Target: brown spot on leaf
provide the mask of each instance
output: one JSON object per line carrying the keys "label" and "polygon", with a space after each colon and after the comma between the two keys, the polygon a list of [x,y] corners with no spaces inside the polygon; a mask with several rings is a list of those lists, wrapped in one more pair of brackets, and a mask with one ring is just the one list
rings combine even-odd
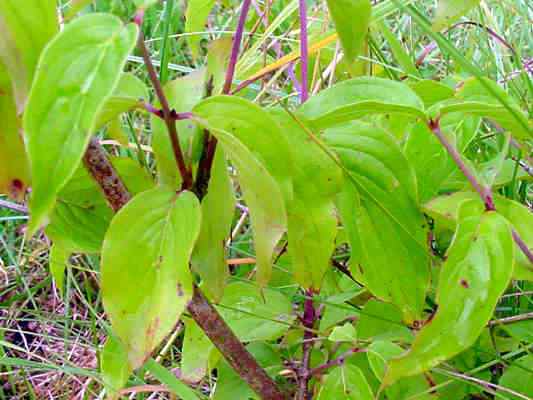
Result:
{"label": "brown spot on leaf", "polygon": [[466,288],[467,290],[470,286],[467,280],[463,279],[461,279],[460,283],[462,287]]}
{"label": "brown spot on leaf", "polygon": [[9,186],[9,196],[16,200],[20,200],[24,198],[25,190],[25,186],[22,180],[16,178],[11,181],[11,182]]}
{"label": "brown spot on leaf", "polygon": [[184,295],[183,287],[182,287],[181,283],[178,283],[177,286],[177,293],[179,297],[183,297]]}

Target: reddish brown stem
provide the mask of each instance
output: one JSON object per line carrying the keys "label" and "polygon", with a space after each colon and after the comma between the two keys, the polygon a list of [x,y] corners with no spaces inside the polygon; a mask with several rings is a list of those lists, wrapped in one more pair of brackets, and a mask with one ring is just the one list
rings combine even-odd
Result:
{"label": "reddish brown stem", "polygon": [[200,291],[196,288],[193,298],[188,307],[189,312],[193,318],[203,330],[227,361],[245,382],[263,399],[281,400],[286,398],[273,381],[255,359],[247,350],[227,325],[223,319]]}
{"label": "reddish brown stem", "polygon": [[167,128],[177,166],[183,181],[182,185],[183,189],[190,189],[192,186],[192,173],[187,167],[180,144],[175,119],[163,89],[152,62],[148,51],[145,44],[143,31],[141,30],[139,34],[138,43],[138,47],[141,51],[144,62],[148,72],[149,77],[154,87],[158,99],[162,107],[163,117]]}
{"label": "reddish brown stem", "polygon": [[[193,318],[243,380],[263,399],[272,400],[281,400],[285,398],[274,382],[262,368],[239,340],[222,318],[216,308],[212,306],[199,289],[195,288],[194,295],[187,308]],[[97,140],[92,139],[84,157],[85,162],[91,174],[98,184],[115,212],[121,209],[131,199],[131,195],[107,157],[105,152]]]}
{"label": "reddish brown stem", "polygon": [[84,161],[85,165],[103,192],[108,203],[113,210],[117,212],[131,199],[131,195],[112,165],[102,147],[96,138],[92,138],[90,142],[87,150],[84,156]]}

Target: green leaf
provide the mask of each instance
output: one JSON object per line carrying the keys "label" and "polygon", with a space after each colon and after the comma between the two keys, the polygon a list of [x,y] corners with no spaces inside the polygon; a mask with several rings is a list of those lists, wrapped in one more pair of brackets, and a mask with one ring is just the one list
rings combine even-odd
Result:
{"label": "green leaf", "polygon": [[79,165],[91,135],[94,130],[95,120],[101,108],[116,86],[127,57],[134,46],[137,34],[137,27],[133,24],[124,26],[118,18],[105,14],[92,14],[76,20],[67,26],[47,47],[42,56],[24,116],[24,127],[27,137],[27,144],[32,166],[33,185],[29,233],[33,234],[38,228],[45,224],[55,203],[57,194],[67,182]]}
{"label": "green leaf", "polygon": [[[458,220],[460,207],[467,201],[472,201],[476,202],[479,210],[483,210],[484,206],[477,193],[471,192],[458,192],[450,195],[438,197],[429,202],[424,205],[424,211],[433,218],[441,223],[445,227],[454,230]],[[498,195],[493,195],[496,208],[499,214],[506,218],[528,246],[533,250],[533,215],[527,207],[517,202],[510,200]],[[519,280],[528,280],[533,281],[533,267],[531,263],[519,248],[515,244],[515,265],[513,278]]]}
{"label": "green leaf", "polygon": [[[166,125],[162,119],[152,115],[151,121],[153,133],[152,140],[152,145],[157,162],[158,174],[160,183],[171,185],[178,187],[181,182],[181,178],[176,163],[174,153],[167,129]],[[178,112],[190,112],[193,107],[203,98],[205,91],[205,70],[202,69],[180,78],[170,81],[165,85],[164,90],[171,108]],[[198,135],[198,126],[192,120],[185,120],[183,121],[177,121],[176,124],[181,146],[186,156],[193,153],[193,144],[195,136]]]}
{"label": "green leaf", "polygon": [[188,38],[189,45],[193,56],[196,60],[199,57],[201,36],[199,33],[204,32],[207,19],[212,9],[215,4],[215,0],[188,0],[188,3],[186,13],[186,22],[185,29],[186,33],[193,33]]}
{"label": "green leaf", "polygon": [[533,343],[533,320],[526,320],[524,321],[518,321],[510,324],[506,324],[501,327],[512,337],[516,338],[521,341],[528,343]]}
{"label": "green leaf", "polygon": [[17,115],[16,105],[11,90],[11,84],[0,62],[0,117],[2,121],[0,128],[0,193],[9,195],[13,199],[23,201],[27,189],[30,184],[30,169],[21,133],[21,122]]}
{"label": "green leaf", "polygon": [[[460,113],[487,118],[494,121],[499,124],[504,128],[508,130],[515,136],[520,139],[533,139],[532,128],[526,129],[523,127],[529,125],[528,119],[520,109],[514,108],[515,112],[514,116],[508,109],[500,105],[476,101],[449,101],[442,105],[437,104],[435,107],[439,107],[439,112],[441,116],[454,113]],[[518,115],[520,121],[515,120]]]}
{"label": "green leaf", "polygon": [[284,111],[279,111],[274,115],[289,143],[293,164],[292,180],[294,193],[292,200],[287,201],[288,235],[288,251],[293,261],[293,269],[296,280],[303,287],[319,290],[323,282],[324,275],[330,267],[330,259],[335,247],[335,240],[337,233],[337,218],[335,214],[334,203],[336,194],[340,191],[343,177],[342,171],[326,152],[310,139],[311,132],[304,121],[300,121],[304,128],[297,123]]}
{"label": "green leaf", "polygon": [[104,307],[112,323],[113,330],[126,346],[129,363],[133,369],[139,367],[172,329],[192,296],[192,279],[189,269],[189,259],[200,230],[201,218],[200,205],[197,199],[192,193],[182,192],[178,194],[170,188],[162,186],[142,193],[133,198],[114,218],[107,232],[103,246],[101,267],[102,271],[101,283]]}
{"label": "green leaf", "polygon": [[[59,242],[72,253],[100,253],[105,234],[113,216],[113,212],[107,203],[99,187],[84,166],[80,166],[67,184],[58,195],[58,200],[51,216],[50,223],[46,228],[47,235],[55,242]],[[145,169],[141,168],[137,162],[126,158],[112,158],[111,161],[130,193],[135,195],[143,191],[151,189],[154,185],[154,181],[148,174]]]}
{"label": "green leaf", "polygon": [[390,361],[384,381],[384,385],[390,385],[402,377],[415,375],[425,372],[473,345],[492,316],[497,303],[510,282],[514,261],[513,242],[509,222],[495,212],[486,212],[479,216],[476,203],[467,202],[460,209],[459,225],[451,246],[448,250],[446,262],[443,264],[438,285],[436,301],[439,306],[437,312],[418,334],[410,350],[403,356]]}
{"label": "green leaf", "polygon": [[202,289],[215,301],[219,301],[222,297],[229,271],[226,261],[226,240],[230,233],[234,215],[235,199],[226,161],[225,156],[221,148],[217,148],[212,169],[208,192],[202,201],[202,228],[192,258],[192,266],[202,279]]}
{"label": "green leaf", "polygon": [[338,155],[347,172],[344,188],[337,201],[340,216],[349,238],[351,247],[351,272],[376,296],[399,307],[408,323],[420,319],[429,282],[429,261],[425,243],[425,223],[423,215],[418,209],[416,181],[413,171],[394,138],[378,127],[359,122],[327,130],[324,140]]}
{"label": "green leaf", "polygon": [[260,285],[265,285],[270,279],[272,267],[272,257],[275,246],[286,229],[287,223],[284,200],[292,198],[292,185],[290,180],[292,165],[288,144],[277,123],[266,111],[246,100],[231,96],[215,96],[203,101],[194,108],[193,113],[199,117],[198,121],[218,139],[225,152],[237,170],[245,201],[249,206],[254,238],[254,243],[257,261],[257,280]]}
{"label": "green leaf", "polygon": [[362,50],[367,35],[371,17],[372,7],[370,0],[328,0],[327,2],[330,14],[333,20],[344,50],[344,56],[350,64],[353,64]]}
{"label": "green leaf", "polygon": [[217,307],[222,316],[241,341],[246,342],[277,339],[288,330],[295,318],[292,312],[292,306],[290,300],[278,291],[266,288],[260,290],[256,287],[250,284],[242,282],[236,282],[227,286],[224,296],[219,306]]}
{"label": "green leaf", "polygon": [[363,309],[360,313],[360,317],[357,325],[358,335],[360,339],[365,340],[371,339],[376,340],[398,340],[411,341],[413,335],[409,329],[402,324],[402,315],[400,311],[396,306],[373,299],[371,299],[365,305]]}
{"label": "green leaf", "polygon": [[374,396],[370,387],[362,371],[358,367],[347,364],[336,368],[326,376],[325,380],[318,393],[317,400],[343,399],[362,400],[373,400]]}
{"label": "green leaf", "polygon": [[421,203],[427,201],[435,196],[454,172],[458,170],[456,165],[444,147],[436,137],[429,129],[425,123],[417,123],[411,131],[405,145],[405,153],[416,173],[419,194]]}
{"label": "green leaf", "polygon": [[435,31],[440,31],[450,26],[461,17],[466,14],[480,3],[480,0],[438,0],[438,5],[432,28]]}
{"label": "green leaf", "polygon": [[[432,393],[428,393],[431,388],[429,383],[424,375],[418,375],[412,377],[404,378],[385,390],[388,399],[393,400],[405,400],[414,397],[424,400],[431,400],[437,397]],[[376,377],[381,381],[385,375],[386,365],[389,360],[402,354],[404,350],[396,344],[388,341],[375,341],[368,347],[367,357],[371,368]],[[420,394],[425,391],[427,394]]]}
{"label": "green leaf", "polygon": [[118,338],[112,335],[109,335],[100,355],[100,366],[101,374],[108,396],[111,400],[120,398],[119,392],[126,384],[132,371],[128,361],[128,355],[124,346]]}
{"label": "green leaf", "polygon": [[105,103],[99,113],[95,123],[94,129],[96,130],[102,127],[108,123],[114,120],[121,114],[136,109],[140,109],[143,105],[143,100],[148,100],[148,91],[144,82],[131,73],[123,73],[115,90],[110,98]]}
{"label": "green leaf", "polygon": [[200,382],[205,376],[208,370],[208,364],[210,356],[215,347],[194,320],[189,318],[182,318],[185,325],[185,332],[181,354],[181,378],[190,382]]}
{"label": "green leaf", "polygon": [[299,112],[311,121],[316,129],[322,129],[341,124],[372,114],[395,114],[406,115],[426,120],[423,102],[409,86],[400,82],[372,77],[362,77],[341,82],[321,92],[313,97],[300,108]]}
{"label": "green leaf", "polygon": [[348,322],[341,326],[338,326],[334,328],[328,338],[328,340],[335,342],[357,342],[357,337],[356,330],[352,324]]}
{"label": "green leaf", "polygon": [[453,98],[455,94],[453,89],[437,81],[425,79],[416,82],[409,85],[422,100],[426,108],[431,108],[434,104]]}
{"label": "green leaf", "polygon": [[[499,382],[499,385],[505,388],[510,389],[529,398],[533,398],[533,380],[531,379],[533,372],[533,355],[529,354],[529,355],[513,361],[511,365],[506,369]],[[500,393],[513,400],[523,399],[525,397],[519,397],[514,395],[508,394],[508,392],[501,390]]]}
{"label": "green leaf", "polygon": [[60,293],[63,293],[64,285],[64,276],[66,267],[68,263],[71,252],[66,248],[59,242],[55,242],[50,249],[49,262],[50,272],[58,289]]}
{"label": "green leaf", "polygon": [[33,79],[41,52],[58,31],[59,27],[55,0],[25,0],[22,11],[20,0],[1,0],[0,5],[0,35],[2,39],[0,43],[0,62],[4,63],[13,81],[13,91],[18,113],[22,114]]}

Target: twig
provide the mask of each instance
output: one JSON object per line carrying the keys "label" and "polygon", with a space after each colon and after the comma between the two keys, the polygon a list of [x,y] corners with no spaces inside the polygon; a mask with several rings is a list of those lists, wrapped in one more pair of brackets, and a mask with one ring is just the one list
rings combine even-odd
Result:
{"label": "twig", "polygon": [[142,385],[140,386],[136,386],[123,389],[119,391],[119,395],[124,396],[129,394],[152,393],[167,393],[171,391],[165,386],[163,385]]}
{"label": "twig", "polygon": [[[165,94],[154,67],[148,51],[146,47],[142,30],[140,30],[138,40],[138,47],[140,50],[151,81],[163,111],[163,118],[167,127],[168,132],[178,169],[179,170],[183,181],[182,185],[183,189],[190,189],[192,186],[192,172],[187,168],[180,144],[175,121],[172,117],[172,112]],[[134,19],[137,22],[139,18]]]}
{"label": "twig", "polygon": [[429,127],[444,147],[475,190],[479,194],[485,205],[486,210],[491,211],[495,210],[494,202],[490,188],[483,188],[472,172],[468,168],[462,159],[460,154],[452,144],[446,138],[440,128],[440,122],[438,119],[430,121]]}
{"label": "twig", "polygon": [[515,242],[518,246],[520,249],[528,259],[533,266],[533,254],[531,250],[526,243],[522,239],[517,231],[513,229],[512,235]]}
{"label": "twig", "polygon": [[19,204],[4,200],[0,199],[0,208],[3,208],[18,212],[24,214],[28,214],[28,212],[29,212],[27,207]]}
{"label": "twig", "polygon": [[[215,307],[211,305],[199,289],[195,288],[193,297],[186,308],[196,322],[242,379],[263,399],[274,400],[281,400],[285,398],[274,382],[262,368],[235,335],[219,314]],[[85,155],[85,159],[92,163],[89,169],[93,177],[104,192],[109,203],[114,205],[116,211],[127,204],[131,196],[114,169],[98,141],[93,139]]]}
{"label": "twig", "polygon": [[[477,191],[485,205],[486,211],[496,211],[496,209],[490,187],[482,187],[482,186],[472,172],[468,169],[461,156],[454,146],[447,140],[440,128],[440,124],[438,119],[429,121],[428,126],[445,148],[456,164],[476,191]],[[521,237],[517,231],[513,229],[512,233],[513,239],[520,249],[532,264],[533,266],[533,254]]]}
{"label": "twig", "polygon": [[309,382],[311,378],[310,371],[310,358],[313,345],[313,341],[315,334],[313,331],[317,318],[317,314],[313,302],[314,291],[308,289],[304,303],[304,314],[302,322],[305,330],[304,335],[302,364],[300,368],[298,376],[299,380],[299,386],[296,398],[298,400],[310,400],[311,396],[309,388]]}
{"label": "twig", "polygon": [[499,319],[490,321],[488,325],[492,327],[492,326],[496,326],[501,325],[510,324],[521,321],[532,320],[533,318],[533,312],[529,312],[531,313],[527,313],[509,317]]}
{"label": "twig", "polygon": [[333,367],[342,365],[345,363],[346,359],[352,356],[357,353],[366,352],[366,349],[353,348],[336,358],[313,369],[309,371],[309,375],[312,376],[319,375],[325,373],[329,369]]}
{"label": "twig", "polygon": [[531,400],[531,398],[527,396],[508,388],[486,381],[467,375],[451,371],[443,370],[439,368],[434,370],[466,381],[475,382],[483,387],[488,388],[492,390],[496,390],[499,392],[505,392],[512,395],[524,400]]}
{"label": "twig", "polygon": [[[463,22],[459,22],[447,29],[444,33],[447,33],[452,30],[460,26],[464,26],[468,25],[477,27],[483,29],[485,29],[490,36],[505,47],[508,48],[516,57],[516,52],[512,46],[501,36],[492,29],[481,24],[477,22],[471,21],[465,21]],[[427,46],[425,47],[421,54],[416,61],[416,66],[422,65],[428,55],[435,50],[438,46],[436,42],[432,42]]]}

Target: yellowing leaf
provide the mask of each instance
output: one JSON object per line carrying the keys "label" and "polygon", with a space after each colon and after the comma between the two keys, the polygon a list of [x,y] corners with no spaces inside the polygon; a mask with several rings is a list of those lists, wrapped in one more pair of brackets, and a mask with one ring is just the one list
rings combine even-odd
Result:
{"label": "yellowing leaf", "polygon": [[216,96],[203,101],[193,109],[194,114],[201,118],[200,122],[216,136],[228,157],[236,167],[244,197],[250,209],[250,215],[253,228],[254,242],[257,260],[257,280],[262,286],[270,280],[272,266],[272,259],[274,248],[286,229],[287,221],[284,200],[292,198],[292,183],[290,179],[292,164],[287,141],[281,132],[278,124],[268,113],[247,100],[229,96]]}
{"label": "yellowing leaf", "polygon": [[1,0],[0,5],[0,54],[0,59],[5,65],[13,81],[13,89],[18,111],[21,115],[24,108],[32,83],[38,61],[43,49],[59,30],[55,0],[26,0],[22,3],[18,0]]}
{"label": "yellowing leaf", "polygon": [[479,216],[477,204],[465,202],[459,213],[459,226],[447,254],[447,259],[442,268],[439,280],[436,300],[439,306],[435,315],[417,335],[411,348],[405,355],[390,361],[383,383],[388,386],[402,377],[416,375],[426,371],[451,358],[474,344],[492,316],[500,297],[506,289],[512,275],[514,259],[514,249],[509,222],[495,212],[486,212]]}
{"label": "yellowing leaf", "polygon": [[27,143],[32,169],[33,186],[31,208],[30,235],[46,223],[50,213],[54,206],[57,194],[73,174],[80,163],[84,152],[95,126],[95,120],[102,106],[114,90],[127,57],[135,44],[138,29],[133,23],[125,27],[118,18],[108,14],[92,14],[76,20],[67,26],[47,47],[41,59],[24,116],[24,129],[27,136]]}
{"label": "yellowing leaf", "polygon": [[172,329],[192,296],[192,279],[189,269],[190,256],[199,233],[201,221],[200,205],[197,199],[192,193],[182,192],[178,194],[170,188],[162,186],[142,193],[135,197],[115,216],[107,232],[102,251],[102,291],[104,307],[112,323],[113,332],[120,338],[125,347],[131,368],[135,369],[143,363],[154,349]]}
{"label": "yellowing leaf", "polygon": [[145,102],[148,98],[148,91],[144,82],[131,73],[126,73],[121,75],[119,82],[111,97],[105,102],[97,117],[94,128],[98,129],[102,127],[106,124],[116,119],[121,114],[143,106],[143,99]]}
{"label": "yellowing leaf", "polygon": [[16,107],[9,82],[0,63],[0,117],[2,121],[0,125],[0,194],[6,194],[16,200],[23,200],[27,189],[30,184],[29,164],[27,158],[22,135],[21,122],[17,115]]}

